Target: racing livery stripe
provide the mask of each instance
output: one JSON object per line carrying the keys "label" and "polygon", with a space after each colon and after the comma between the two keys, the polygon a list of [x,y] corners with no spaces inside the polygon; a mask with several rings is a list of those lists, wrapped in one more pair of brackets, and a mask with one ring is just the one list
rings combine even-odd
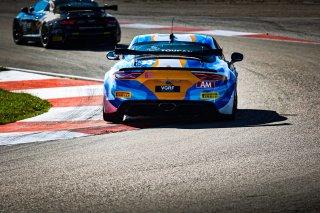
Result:
{"label": "racing livery stripe", "polygon": [[78,97],[64,98],[48,99],[48,100],[52,105],[52,107],[62,107],[81,106],[97,106],[102,104],[102,102],[103,96],[101,95],[99,96],[88,96]]}
{"label": "racing livery stripe", "polygon": [[91,85],[101,85],[101,82],[90,81],[80,80],[69,79],[57,78],[54,78],[50,79],[46,79],[30,80],[14,81],[0,82],[0,88],[7,90],[18,90],[35,89],[48,88],[65,87]]}

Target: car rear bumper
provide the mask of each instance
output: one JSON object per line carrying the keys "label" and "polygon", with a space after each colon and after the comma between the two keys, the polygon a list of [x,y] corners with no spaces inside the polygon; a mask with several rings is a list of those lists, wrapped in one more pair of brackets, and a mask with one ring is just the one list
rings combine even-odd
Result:
{"label": "car rear bumper", "polygon": [[54,41],[64,42],[68,41],[81,40],[85,40],[89,42],[107,41],[110,42],[110,41],[115,42],[119,42],[121,37],[121,33],[116,29],[107,29],[100,31],[77,31],[71,30],[62,29],[58,30],[54,30],[52,34],[52,37]]}
{"label": "car rear bumper", "polygon": [[65,38],[68,39],[74,40],[81,39],[92,39],[94,40],[99,39],[114,38],[114,40],[117,36],[115,32],[111,32],[105,31],[107,32],[66,32],[65,34]]}
{"label": "car rear bumper", "polygon": [[182,115],[187,114],[187,115],[194,114],[192,115],[201,114],[207,114],[218,113],[218,112],[215,106],[212,102],[204,101],[124,101],[119,107],[117,111],[119,111],[123,113],[131,116],[144,115],[148,115],[171,114],[178,114]]}

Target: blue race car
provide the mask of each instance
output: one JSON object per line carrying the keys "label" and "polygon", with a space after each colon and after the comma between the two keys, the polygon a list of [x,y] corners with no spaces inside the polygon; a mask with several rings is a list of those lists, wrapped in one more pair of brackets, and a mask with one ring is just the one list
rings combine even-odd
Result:
{"label": "blue race car", "polygon": [[110,46],[120,42],[121,34],[120,26],[115,17],[105,12],[105,10],[117,10],[117,5],[104,5],[103,7],[99,7],[98,3],[93,0],[39,0],[32,8],[24,7],[14,19],[13,24],[13,39],[16,44],[24,44],[30,41],[40,41],[43,47],[48,48],[54,47],[57,44],[66,44],[71,41],[84,39],[95,42],[99,41],[108,43]]}
{"label": "blue race car", "polygon": [[139,115],[172,114],[189,114],[204,115],[207,117],[215,117],[219,115],[227,119],[234,119],[237,109],[237,80],[238,72],[233,63],[244,60],[242,53],[233,53],[230,62],[226,61],[221,49],[216,40],[212,37],[207,35],[193,34],[149,34],[135,37],[127,49],[116,49],[106,55],[109,60],[120,60],[105,74],[104,83],[103,114],[104,120],[118,123],[123,121],[124,115],[134,116]]}

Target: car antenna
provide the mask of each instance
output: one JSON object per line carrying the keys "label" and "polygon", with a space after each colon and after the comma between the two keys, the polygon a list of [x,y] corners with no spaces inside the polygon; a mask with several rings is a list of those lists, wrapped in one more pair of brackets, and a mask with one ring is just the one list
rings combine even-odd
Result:
{"label": "car antenna", "polygon": [[173,43],[174,41],[173,27],[174,23],[174,16],[172,19],[172,24],[170,38],[170,43]]}

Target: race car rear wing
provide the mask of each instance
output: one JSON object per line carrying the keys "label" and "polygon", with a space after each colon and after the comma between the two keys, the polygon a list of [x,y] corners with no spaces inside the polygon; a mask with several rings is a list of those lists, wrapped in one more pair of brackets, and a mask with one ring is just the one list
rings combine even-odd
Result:
{"label": "race car rear wing", "polygon": [[73,7],[65,6],[58,8],[62,11],[67,11],[84,10],[112,10],[116,11],[118,10],[118,6],[116,5],[107,5],[107,4],[102,7]]}
{"label": "race car rear wing", "polygon": [[203,72],[203,73],[210,72],[215,72],[215,73],[219,72],[213,69],[205,68],[199,68],[179,67],[133,67],[131,68],[122,68],[118,71],[128,72],[133,71],[147,70],[150,71],[155,70],[159,71],[160,70],[173,70],[178,71],[176,70],[186,71]]}
{"label": "race car rear wing", "polygon": [[215,49],[199,51],[192,52],[180,51],[181,50],[173,51],[143,51],[135,50],[120,48],[116,48],[114,52],[117,55],[178,55],[191,57],[202,56],[209,56],[213,55],[218,56],[222,56],[222,49]]}

